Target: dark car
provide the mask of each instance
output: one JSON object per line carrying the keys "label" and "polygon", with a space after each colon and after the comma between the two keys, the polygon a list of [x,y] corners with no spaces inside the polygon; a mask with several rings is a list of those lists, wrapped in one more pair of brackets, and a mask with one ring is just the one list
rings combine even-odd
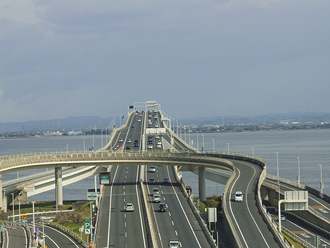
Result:
{"label": "dark car", "polygon": [[135,147],[139,147],[139,144],[137,143],[135,143]]}
{"label": "dark car", "polygon": [[149,180],[149,184],[154,184],[155,183],[155,179],[154,178],[150,178]]}
{"label": "dark car", "polygon": [[126,150],[132,149],[130,147],[130,146],[126,146]]}
{"label": "dark car", "polygon": [[134,143],[138,143],[138,140],[135,140]]}
{"label": "dark car", "polygon": [[134,125],[130,126],[133,128],[136,126]]}
{"label": "dark car", "polygon": [[167,184],[170,183],[170,182],[169,178],[165,177],[163,181],[163,183]]}
{"label": "dark car", "polygon": [[162,212],[166,212],[166,204],[164,203],[160,203],[159,206],[159,211]]}

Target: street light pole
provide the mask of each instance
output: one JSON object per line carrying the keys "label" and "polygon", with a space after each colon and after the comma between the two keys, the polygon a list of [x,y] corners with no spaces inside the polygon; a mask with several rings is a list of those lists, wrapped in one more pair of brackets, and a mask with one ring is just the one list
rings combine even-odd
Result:
{"label": "street light pole", "polygon": [[19,223],[21,223],[21,219],[20,206],[20,198],[22,194],[20,193],[18,194],[19,206]]}
{"label": "street light pole", "polygon": [[278,201],[280,201],[280,187],[279,176],[279,172],[278,157],[278,152],[276,152],[277,158],[277,170],[278,184]]}
{"label": "street light pole", "polygon": [[14,193],[11,193],[12,197],[12,203],[13,217],[13,223],[15,221],[14,212],[14,199],[15,201],[14,197]]}
{"label": "street light pole", "polygon": [[229,143],[227,143],[228,153],[229,155]]}
{"label": "street light pole", "polygon": [[212,139],[213,141],[213,154],[214,152],[214,139]]}
{"label": "street light pole", "polygon": [[203,142],[203,146],[202,151],[204,152],[205,149],[204,144],[204,134],[202,134]]}
{"label": "street light pole", "polygon": [[34,240],[35,232],[35,214],[34,203],[35,203],[33,200],[32,204],[33,208],[33,232],[32,230],[33,234],[33,238]]}
{"label": "street light pole", "polygon": [[321,194],[323,194],[323,190],[324,186],[322,180],[322,166],[320,163],[319,167],[320,165],[320,173],[321,179],[320,186],[320,190]]}
{"label": "street light pole", "polygon": [[68,144],[66,144],[67,152],[68,154]]}
{"label": "street light pole", "polygon": [[297,157],[298,161],[298,176],[297,179],[299,185],[300,183],[300,161],[299,157]]}
{"label": "street light pole", "polygon": [[198,131],[196,131],[197,133],[197,151],[199,149],[198,142]]}
{"label": "street light pole", "polygon": [[85,138],[83,138],[83,146],[84,154],[86,150],[85,147]]}
{"label": "street light pole", "polygon": [[254,148],[252,146],[252,154],[254,157]]}
{"label": "street light pole", "polygon": [[188,131],[189,139],[189,147],[191,145],[190,132],[190,126]]}

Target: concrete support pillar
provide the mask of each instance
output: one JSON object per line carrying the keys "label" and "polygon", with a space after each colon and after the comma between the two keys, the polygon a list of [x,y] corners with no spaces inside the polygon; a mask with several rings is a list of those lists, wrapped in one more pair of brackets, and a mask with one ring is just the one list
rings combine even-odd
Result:
{"label": "concrete support pillar", "polygon": [[56,206],[58,207],[63,205],[62,181],[62,167],[55,167],[55,188]]}
{"label": "concrete support pillar", "polygon": [[198,174],[199,190],[199,197],[202,202],[206,202],[206,195],[205,178],[205,167],[198,167]]}

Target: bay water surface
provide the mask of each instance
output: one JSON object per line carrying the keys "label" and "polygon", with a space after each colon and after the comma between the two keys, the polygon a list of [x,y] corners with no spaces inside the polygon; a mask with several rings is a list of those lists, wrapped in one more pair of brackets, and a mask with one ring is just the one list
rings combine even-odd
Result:
{"label": "bay water surface", "polygon": [[[323,193],[330,195],[330,130],[289,130],[287,131],[270,131],[248,132],[218,133],[199,133],[197,138],[197,134],[190,134],[190,142],[193,142],[193,146],[197,149],[197,140],[198,138],[198,149],[202,150],[203,142],[206,151],[212,151],[214,146],[214,151],[226,151],[235,152],[250,154],[254,153],[254,155],[265,159],[267,163],[267,174],[277,175],[277,153],[278,151],[279,171],[280,177],[297,182],[298,168],[298,156],[300,161],[301,184],[306,184],[316,189],[320,189],[321,171],[322,167],[322,180],[325,186]],[[96,136],[66,136],[31,138],[0,139],[0,155],[35,152],[56,151],[72,151],[87,150],[93,146],[96,150],[102,148],[106,143],[106,136],[94,135]],[[87,197],[87,189],[94,189],[94,175],[83,180],[67,186],[63,187],[63,200],[85,200]],[[186,185],[192,186],[192,191],[194,195],[198,196],[198,177],[192,173],[188,172],[183,172],[183,177]],[[30,170],[4,174],[3,178],[3,182],[28,175],[45,171],[46,169]],[[206,185],[207,195],[222,195],[225,186],[207,180]],[[55,199],[55,191],[54,190],[29,197],[28,201],[51,201]],[[189,135],[182,134],[182,139],[189,144]]]}

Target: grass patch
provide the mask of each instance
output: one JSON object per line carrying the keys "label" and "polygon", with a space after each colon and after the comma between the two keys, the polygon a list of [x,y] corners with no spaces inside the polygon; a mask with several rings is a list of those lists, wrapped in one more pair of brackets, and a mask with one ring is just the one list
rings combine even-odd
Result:
{"label": "grass patch", "polygon": [[299,243],[291,238],[291,237],[286,234],[282,232],[282,233],[284,237],[291,245],[292,246],[293,244],[295,248],[306,248],[306,246],[304,246],[300,243]]}
{"label": "grass patch", "polygon": [[[90,217],[90,202],[88,202],[78,208],[72,212],[68,213],[68,215],[70,215],[74,213],[78,213],[81,215],[82,219],[82,221],[74,222],[68,217],[68,221],[65,223],[59,223],[60,221],[55,218],[52,222],[56,223],[60,224],[73,232],[78,236],[82,238],[84,241],[88,242],[88,235],[83,232],[84,233],[80,233],[79,230],[80,227],[84,226],[84,219],[89,219]],[[94,203],[94,201],[91,202]]]}

